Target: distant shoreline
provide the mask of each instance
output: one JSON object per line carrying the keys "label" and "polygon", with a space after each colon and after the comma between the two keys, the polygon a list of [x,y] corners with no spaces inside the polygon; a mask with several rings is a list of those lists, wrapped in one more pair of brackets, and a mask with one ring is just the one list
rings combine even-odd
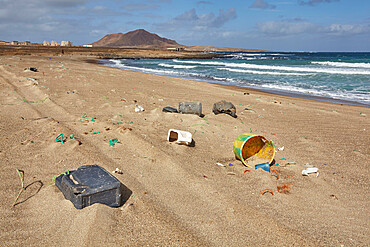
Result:
{"label": "distant shoreline", "polygon": [[82,47],[74,46],[70,47],[56,46],[55,47],[49,46],[26,46],[4,45],[0,45],[0,55],[45,55],[49,56],[70,55],[82,55],[105,59],[117,58],[124,59],[140,59],[149,58],[162,59],[160,58],[169,59],[173,58],[184,59],[188,59],[195,58],[199,59],[204,58],[211,58],[216,57],[223,53],[234,52],[263,52],[270,53],[278,51],[272,51],[252,49],[220,48],[222,47],[189,47],[182,51],[175,51],[164,48],[160,49],[135,47]]}

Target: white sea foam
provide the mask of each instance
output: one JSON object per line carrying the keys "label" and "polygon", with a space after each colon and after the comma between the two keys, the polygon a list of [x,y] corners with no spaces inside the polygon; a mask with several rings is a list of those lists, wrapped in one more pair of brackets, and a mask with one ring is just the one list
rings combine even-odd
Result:
{"label": "white sea foam", "polygon": [[315,73],[293,73],[275,72],[268,71],[254,70],[246,70],[240,69],[222,68],[218,68],[218,70],[224,70],[232,72],[241,73],[257,74],[266,75],[277,75],[300,76],[315,75]]}
{"label": "white sea foam", "polygon": [[312,95],[324,97],[327,97],[335,99],[347,100],[351,101],[355,100],[366,104],[370,104],[370,96],[359,93],[353,92],[328,91],[324,90],[319,90],[315,88],[308,88],[310,89],[305,88],[297,87],[293,85],[271,84],[252,84],[250,85],[256,87],[254,88],[265,89],[270,89],[280,91],[296,92],[297,93]]}
{"label": "white sea foam", "polygon": [[197,64],[216,66],[234,67],[243,68],[253,69],[268,70],[288,71],[299,72],[323,73],[330,74],[354,75],[370,75],[370,70],[357,69],[351,68],[352,69],[323,68],[303,67],[283,66],[261,65],[256,64],[238,63],[231,63],[211,61],[186,61],[174,59],[173,61],[178,63]]}
{"label": "white sea foam", "polygon": [[[363,82],[363,86],[359,87],[360,84],[356,83],[353,85],[347,83],[346,85],[354,88],[349,91],[343,89],[332,87],[327,84],[323,85],[307,84],[310,88],[300,85],[301,83],[296,81],[295,76],[321,75],[317,73],[352,75],[355,74],[365,75],[369,75],[370,71],[366,68],[362,68],[346,66],[335,66],[323,64],[315,64],[303,66],[291,66],[283,65],[279,66],[251,64],[245,62],[243,63],[231,62],[223,60],[214,60],[210,61],[204,60],[197,61],[181,60],[171,60],[177,64],[171,65],[164,62],[165,66],[154,68],[144,68],[133,65],[127,65],[131,61],[117,60],[112,59],[110,66],[125,69],[140,71],[146,73],[192,78],[196,80],[212,80],[221,84],[244,86],[268,90],[267,89],[285,92],[297,92],[295,93],[327,97],[337,99],[361,102],[370,105],[370,97],[368,85],[366,81]],[[194,73],[185,72],[174,70],[175,66],[182,66],[199,67],[199,64],[211,71],[222,70],[234,72],[255,74],[283,76],[293,76],[292,80],[284,81],[276,81],[276,83],[254,83],[250,81],[246,82],[244,79],[230,78],[226,74],[212,75],[213,71],[209,76],[195,69]]]}
{"label": "white sea foam", "polygon": [[187,65],[175,65],[163,63],[159,63],[158,65],[164,67],[179,69],[190,69],[198,67],[194,65],[195,66]]}
{"label": "white sea foam", "polygon": [[174,74],[172,75],[179,74],[183,74],[176,71],[168,70],[153,69],[147,68],[145,68],[135,67],[122,64],[119,60],[108,60],[114,63],[115,64],[111,66],[119,68],[132,70],[145,72],[149,73],[162,74]]}
{"label": "white sea foam", "polygon": [[326,61],[322,62],[316,61],[312,61],[311,64],[316,64],[329,66],[338,67],[342,67],[359,68],[370,68],[370,63],[354,63],[340,62],[336,62]]}

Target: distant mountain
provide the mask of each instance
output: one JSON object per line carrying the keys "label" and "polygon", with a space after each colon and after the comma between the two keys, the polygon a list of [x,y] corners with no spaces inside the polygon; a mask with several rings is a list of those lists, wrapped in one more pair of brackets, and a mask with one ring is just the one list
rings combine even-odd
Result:
{"label": "distant mountain", "polygon": [[120,33],[106,35],[101,39],[91,44],[97,47],[131,47],[154,48],[158,48],[179,47],[184,47],[176,42],[176,41],[161,37],[156,34],[148,32],[143,29],[139,29],[124,34]]}

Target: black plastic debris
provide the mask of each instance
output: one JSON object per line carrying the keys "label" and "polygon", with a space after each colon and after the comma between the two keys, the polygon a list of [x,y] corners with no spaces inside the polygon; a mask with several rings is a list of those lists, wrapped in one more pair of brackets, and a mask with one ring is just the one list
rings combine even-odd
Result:
{"label": "black plastic debris", "polygon": [[223,113],[230,115],[235,118],[237,117],[236,112],[236,107],[230,102],[228,102],[224,100],[218,102],[213,105],[213,112],[215,115]]}
{"label": "black plastic debris", "polygon": [[162,112],[177,113],[178,113],[178,110],[175,108],[167,106],[168,107],[164,107],[162,110]]}
{"label": "black plastic debris", "polygon": [[29,67],[24,69],[26,71],[38,72],[37,68],[33,67]]}
{"label": "black plastic debris", "polygon": [[118,207],[122,205],[124,200],[128,199],[132,192],[122,184],[118,179],[101,167],[97,165],[86,165],[80,167],[76,170],[70,171],[69,174],[62,174],[55,179],[55,183],[66,199],[71,201],[76,209],[81,209],[96,203],[100,203],[112,207]]}
{"label": "black plastic debris", "polygon": [[203,116],[202,113],[202,103],[194,102],[180,102],[179,105],[179,112],[183,114],[194,114],[200,116],[200,117]]}

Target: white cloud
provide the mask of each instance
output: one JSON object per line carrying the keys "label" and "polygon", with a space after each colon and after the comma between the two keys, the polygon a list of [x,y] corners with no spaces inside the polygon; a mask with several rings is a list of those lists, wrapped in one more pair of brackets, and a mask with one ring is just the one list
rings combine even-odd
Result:
{"label": "white cloud", "polygon": [[311,0],[307,1],[299,0],[299,4],[302,5],[308,5],[313,6],[317,4],[325,2],[328,3],[334,2],[338,2],[340,0]]}
{"label": "white cloud", "polygon": [[[113,16],[117,16],[123,13],[101,5],[93,7],[86,4],[90,2],[95,2],[95,0],[0,0],[0,23],[6,23],[6,25],[0,25],[0,31],[2,38],[8,41],[13,40],[29,40],[32,42],[42,42],[43,39],[49,40],[70,39],[75,43],[91,38],[90,34],[91,30],[96,29],[110,31],[110,27],[114,21]],[[108,23],[106,22],[107,16],[110,19]]]}
{"label": "white cloud", "polygon": [[354,34],[352,35],[359,34],[369,34],[370,32],[370,25],[353,25],[347,24],[345,25],[341,24],[332,24],[324,29],[330,34],[341,35]]}
{"label": "white cloud", "polygon": [[169,21],[155,25],[155,29],[162,31],[174,31],[180,29],[184,29],[196,31],[202,31],[207,30],[211,28],[219,28],[229,21],[237,17],[236,12],[234,8],[231,8],[227,10],[220,9],[217,17],[214,13],[210,13],[199,15],[197,14],[195,9],[192,9],[181,14]]}
{"label": "white cloud", "polygon": [[269,21],[265,22],[257,23],[257,28],[260,33],[268,35],[281,36],[287,35],[308,34],[313,34],[336,35],[347,35],[364,34],[368,34],[370,30],[370,25],[358,24],[331,24],[326,26],[324,25],[320,25],[308,22],[303,22],[281,21]]}
{"label": "white cloud", "polygon": [[252,8],[267,9],[275,9],[276,7],[277,6],[268,3],[263,0],[257,0],[249,7]]}
{"label": "white cloud", "polygon": [[270,22],[257,23],[257,27],[259,31],[265,34],[280,35],[288,35],[302,33],[314,30],[315,29],[315,25],[311,23],[305,22],[294,22],[276,21],[278,22],[272,21],[268,21]]}

